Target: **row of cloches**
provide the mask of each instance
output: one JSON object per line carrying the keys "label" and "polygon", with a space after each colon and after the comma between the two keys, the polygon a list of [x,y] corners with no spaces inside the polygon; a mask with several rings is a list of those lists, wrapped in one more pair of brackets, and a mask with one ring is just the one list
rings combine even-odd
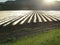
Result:
{"label": "row of cloches", "polygon": [[21,25],[25,24],[29,23],[27,24],[34,23],[38,23],[47,22],[60,21],[60,18],[53,15],[49,15],[48,13],[45,13],[41,11],[33,11],[25,15],[21,16],[12,16],[6,17],[2,19],[0,19],[0,26],[3,25],[1,26],[6,26],[10,24],[14,26],[18,24]]}

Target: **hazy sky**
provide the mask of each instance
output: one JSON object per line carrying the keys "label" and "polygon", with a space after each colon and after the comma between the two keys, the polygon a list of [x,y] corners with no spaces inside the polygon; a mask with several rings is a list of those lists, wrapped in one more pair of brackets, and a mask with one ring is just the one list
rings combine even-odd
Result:
{"label": "hazy sky", "polygon": [[[4,2],[8,0],[0,0],[0,2]],[[56,1],[60,1],[60,0],[54,0]]]}
{"label": "hazy sky", "polygon": [[8,0],[0,0],[0,2],[4,2]]}
{"label": "hazy sky", "polygon": [[[8,0],[0,0],[0,2],[6,2]],[[14,1],[16,0],[12,0],[10,1]]]}

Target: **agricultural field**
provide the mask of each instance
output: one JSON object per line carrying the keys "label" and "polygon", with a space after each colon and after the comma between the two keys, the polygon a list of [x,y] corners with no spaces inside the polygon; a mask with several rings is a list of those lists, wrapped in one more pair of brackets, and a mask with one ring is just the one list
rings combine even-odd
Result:
{"label": "agricultural field", "polygon": [[[7,13],[7,11],[1,11],[1,15],[2,15],[4,16],[0,16],[4,18],[0,18],[0,45],[60,45],[59,41],[60,43],[60,11],[49,11],[35,10],[29,10],[31,11],[26,11],[25,13],[25,10],[23,14],[23,11],[8,11],[8,14]],[[6,15],[4,15],[5,13]]]}
{"label": "agricultural field", "polygon": [[26,36],[20,39],[14,40],[12,42],[0,43],[0,45],[60,45],[60,29],[54,29],[56,30],[51,30],[47,32],[43,33],[39,34],[41,33],[38,33],[34,35]]}

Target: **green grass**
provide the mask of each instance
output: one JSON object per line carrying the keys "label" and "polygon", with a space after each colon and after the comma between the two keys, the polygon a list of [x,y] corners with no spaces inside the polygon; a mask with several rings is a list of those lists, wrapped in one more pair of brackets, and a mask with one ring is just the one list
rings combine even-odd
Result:
{"label": "green grass", "polygon": [[60,45],[60,29],[54,29],[56,30],[51,30],[47,32],[41,34],[37,34],[33,36],[26,36],[21,39],[20,39],[15,42],[10,43],[0,44],[1,45]]}

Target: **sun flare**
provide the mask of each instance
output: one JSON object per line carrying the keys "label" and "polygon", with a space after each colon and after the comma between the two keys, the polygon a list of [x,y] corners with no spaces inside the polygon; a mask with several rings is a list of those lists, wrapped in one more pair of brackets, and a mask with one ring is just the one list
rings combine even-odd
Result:
{"label": "sun flare", "polygon": [[56,1],[52,0],[44,0],[44,3],[48,4],[52,4]]}

